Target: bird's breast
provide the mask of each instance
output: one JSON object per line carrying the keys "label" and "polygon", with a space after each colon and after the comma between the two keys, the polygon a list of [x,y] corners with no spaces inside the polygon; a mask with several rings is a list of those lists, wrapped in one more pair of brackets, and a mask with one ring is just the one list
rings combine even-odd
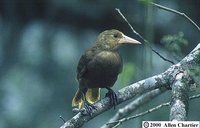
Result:
{"label": "bird's breast", "polygon": [[116,52],[103,51],[99,53],[95,56],[94,61],[96,61],[98,65],[95,65],[100,67],[103,68],[109,68],[113,69],[111,68],[117,68],[114,70],[116,70],[121,67],[122,60],[121,59],[120,55]]}
{"label": "bird's breast", "polygon": [[92,83],[99,84],[98,86],[113,86],[113,85],[115,82],[119,73],[121,72],[122,68],[122,60],[120,56],[117,52],[113,52],[103,51],[95,55],[95,56],[91,62],[89,63],[87,68],[88,70],[86,77],[89,78]]}

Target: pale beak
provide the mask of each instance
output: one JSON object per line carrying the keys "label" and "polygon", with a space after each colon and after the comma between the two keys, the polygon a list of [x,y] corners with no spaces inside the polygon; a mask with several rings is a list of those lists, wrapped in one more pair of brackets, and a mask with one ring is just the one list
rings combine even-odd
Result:
{"label": "pale beak", "polygon": [[140,42],[134,39],[127,36],[123,34],[123,37],[120,39],[119,44],[129,43],[132,44],[142,44]]}

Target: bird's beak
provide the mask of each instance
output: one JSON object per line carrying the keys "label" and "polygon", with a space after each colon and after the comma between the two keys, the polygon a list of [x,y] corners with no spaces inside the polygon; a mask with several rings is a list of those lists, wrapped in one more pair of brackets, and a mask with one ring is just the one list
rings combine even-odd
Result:
{"label": "bird's beak", "polygon": [[123,37],[120,39],[119,44],[129,43],[132,44],[142,44],[140,42],[134,39],[127,36],[123,34]]}

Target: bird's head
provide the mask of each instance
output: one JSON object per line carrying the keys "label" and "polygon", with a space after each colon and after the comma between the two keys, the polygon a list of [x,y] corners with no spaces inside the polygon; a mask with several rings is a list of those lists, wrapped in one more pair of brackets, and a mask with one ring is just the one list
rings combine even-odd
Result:
{"label": "bird's head", "polygon": [[98,47],[105,50],[117,50],[117,49],[120,45],[128,43],[133,44],[141,44],[140,42],[125,35],[121,32],[117,30],[113,29],[111,30],[107,30],[102,32],[102,34],[101,32],[97,38],[96,44],[97,46]]}

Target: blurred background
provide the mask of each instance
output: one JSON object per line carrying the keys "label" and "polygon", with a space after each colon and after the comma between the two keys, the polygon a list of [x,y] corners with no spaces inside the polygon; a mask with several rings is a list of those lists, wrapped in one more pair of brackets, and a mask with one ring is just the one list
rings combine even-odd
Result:
{"label": "blurred background", "polygon": [[[70,119],[73,115],[71,105],[71,101],[78,87],[76,79],[76,67],[80,57],[83,52],[94,44],[97,35],[104,30],[113,28],[118,29],[127,35],[141,41],[131,30],[114,8],[119,8],[133,26],[143,37],[149,41],[154,48],[166,57],[176,62],[180,60],[186,55],[198,44],[200,39],[198,30],[184,18],[172,13],[164,11],[135,0],[127,0],[125,1],[119,0],[27,0],[0,0],[0,128],[7,128],[13,127],[20,128],[53,128],[60,127],[64,122],[59,118],[60,114],[66,120]],[[171,64],[163,60],[155,54],[143,43],[142,45],[128,46],[124,46],[119,50],[124,61],[124,69],[113,89],[117,90],[137,81],[162,72],[166,70]],[[157,0],[153,2],[181,11],[185,13],[200,26],[200,0],[190,0]],[[129,121],[120,127],[140,126],[142,120],[169,120],[169,109],[167,107],[143,117]],[[116,110],[111,110],[100,115],[83,126],[84,128],[97,127],[102,125],[111,118],[113,113],[130,101],[118,106]],[[149,103],[134,113],[138,113],[159,104],[170,100],[170,91],[153,100]],[[200,113],[195,113],[200,104],[199,99],[190,101],[190,106],[188,120],[200,120]],[[198,93],[200,89],[196,89],[193,93]],[[102,90],[102,98],[106,92]]]}

